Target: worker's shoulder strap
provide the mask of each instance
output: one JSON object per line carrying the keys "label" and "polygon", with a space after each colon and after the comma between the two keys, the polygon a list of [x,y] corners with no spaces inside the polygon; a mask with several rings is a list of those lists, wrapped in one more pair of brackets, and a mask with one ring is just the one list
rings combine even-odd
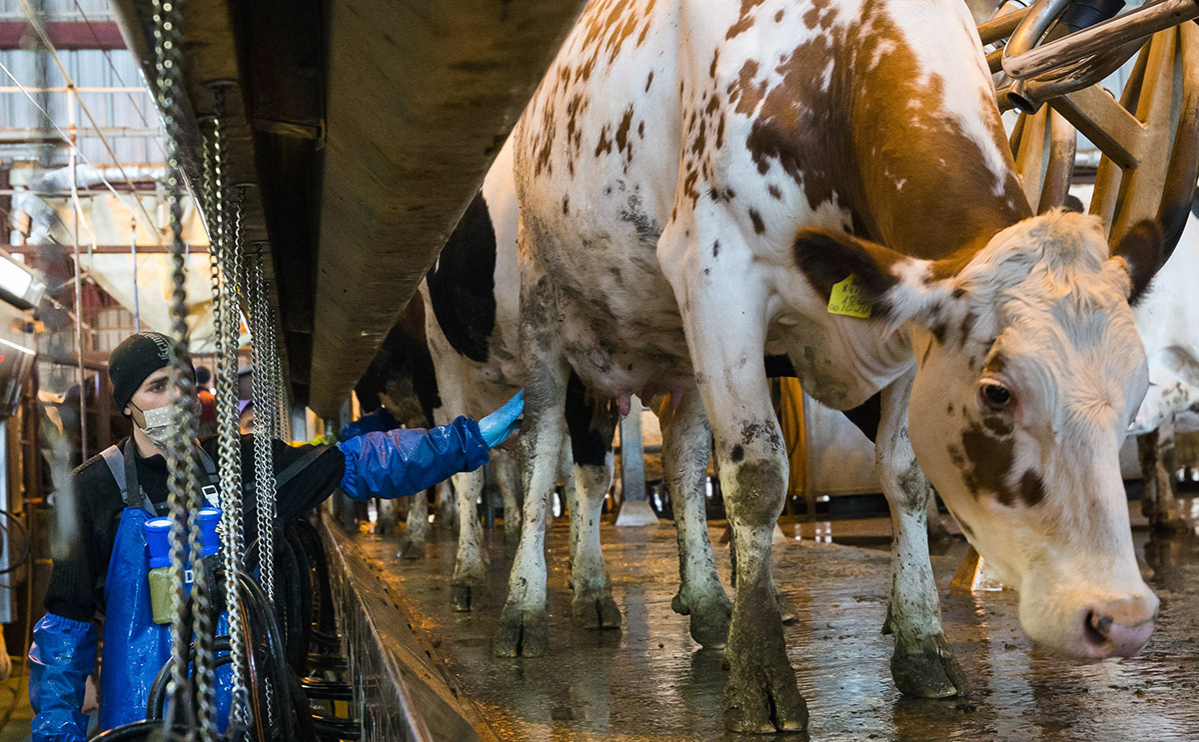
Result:
{"label": "worker's shoulder strap", "polygon": [[126,489],[126,483],[124,467],[124,458],[118,446],[112,445],[102,451],[101,456],[108,467],[124,497]]}
{"label": "worker's shoulder strap", "polygon": [[276,475],[276,487],[280,488],[286,483],[292,479],[313,463],[320,456],[327,452],[332,446],[314,446],[309,447],[312,448]]}
{"label": "worker's shoulder strap", "polygon": [[[120,491],[122,500],[127,507],[142,508],[148,512],[162,515],[161,508],[155,505],[148,495],[136,482],[136,470],[129,472],[134,463],[132,458],[123,453],[118,446],[113,445],[101,452],[101,456],[111,472]],[[132,438],[126,446],[132,455]],[[135,486],[129,487],[131,478]],[[131,489],[137,490],[131,493]]]}

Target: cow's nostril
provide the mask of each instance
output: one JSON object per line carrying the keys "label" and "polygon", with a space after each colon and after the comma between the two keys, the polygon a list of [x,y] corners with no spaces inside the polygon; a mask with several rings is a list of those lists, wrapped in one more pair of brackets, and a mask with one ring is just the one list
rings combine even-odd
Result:
{"label": "cow's nostril", "polygon": [[1106,644],[1109,640],[1113,620],[1112,616],[1098,614],[1093,610],[1087,613],[1085,628],[1087,638],[1092,644],[1099,645]]}

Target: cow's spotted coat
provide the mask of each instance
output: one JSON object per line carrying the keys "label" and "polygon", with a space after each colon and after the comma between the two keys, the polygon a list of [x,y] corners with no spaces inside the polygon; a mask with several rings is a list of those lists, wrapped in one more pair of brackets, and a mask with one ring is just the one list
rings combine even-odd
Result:
{"label": "cow's spotted coat", "polygon": [[[1112,261],[1096,221],[1059,213],[1032,219],[1013,169],[974,25],[961,1],[869,0],[595,0],[585,10],[515,131],[522,255],[533,266],[521,296],[527,310],[523,351],[535,360],[528,401],[529,503],[549,492],[536,441],[558,441],[567,362],[589,387],[616,399],[667,391],[676,399],[699,396],[711,422],[736,547],[737,593],[727,652],[726,720],[733,730],[801,729],[807,718],[786,654],[770,582],[770,542],[786,479],[786,458],[763,372],[762,353],[788,353],[808,393],[832,407],[848,410],[882,391],[883,411],[876,444],[883,485],[893,509],[895,539],[890,627],[896,640],[893,673],[902,691],[944,697],[965,687],[942,631],[923,527],[930,479],[989,562],[1022,591],[1021,621],[1034,638],[1076,655],[1097,656],[1135,652],[1149,635],[1157,600],[1141,580],[1133,554],[1114,449],[1144,390],[1145,360],[1133,330],[1126,296],[1156,269],[1153,229],[1142,230]],[[535,555],[520,553],[497,643],[502,654],[518,651],[517,640],[543,631],[542,617],[525,598]],[[876,316],[867,321],[828,314],[829,288],[852,272],[872,299]],[[1010,400],[989,408],[982,394],[991,385],[1010,391]]]}

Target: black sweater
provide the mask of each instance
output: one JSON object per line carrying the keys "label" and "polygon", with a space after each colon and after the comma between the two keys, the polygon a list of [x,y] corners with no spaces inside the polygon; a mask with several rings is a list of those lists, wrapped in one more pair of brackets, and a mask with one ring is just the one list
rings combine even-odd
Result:
{"label": "black sweater", "polygon": [[[97,454],[73,472],[78,502],[75,518],[79,536],[78,542],[69,544],[65,558],[54,560],[50,581],[44,603],[46,611],[80,622],[91,622],[98,612],[104,613],[104,584],[124,505],[118,485],[106,463]],[[314,507],[326,498],[341,481],[345,462],[344,455],[335,447],[331,446],[279,489],[277,500],[278,521],[284,522]],[[168,470],[164,456],[146,458],[137,454],[137,472],[140,485],[155,504],[166,502]],[[293,447],[275,439],[273,447],[275,472],[281,472],[311,449],[307,446]],[[244,523],[247,544],[256,536],[256,500],[252,491],[244,497]],[[241,438],[243,481],[254,481],[253,437],[248,435]],[[201,442],[202,448],[216,461],[217,438],[211,437]],[[124,450],[124,440],[118,446]]]}

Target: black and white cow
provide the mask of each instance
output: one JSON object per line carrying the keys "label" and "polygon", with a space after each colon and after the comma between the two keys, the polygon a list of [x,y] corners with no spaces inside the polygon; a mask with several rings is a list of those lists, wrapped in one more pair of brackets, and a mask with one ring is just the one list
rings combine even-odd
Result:
{"label": "black and white cow", "polygon": [[1079,658],[1137,653],[1152,633],[1158,600],[1139,575],[1116,453],[1147,386],[1146,361],[1127,300],[1145,287],[1161,259],[1161,230],[1145,223],[1111,249],[1096,218],[1057,212],[1033,218],[1017,180],[975,28],[961,0],[593,0],[571,33],[514,133],[522,267],[522,344],[526,362],[525,525],[495,646],[500,655],[545,647],[544,558],[540,536],[572,370],[595,393],[617,400],[668,391],[677,406],[664,434],[697,474],[706,411],[713,430],[737,557],[736,599],[726,654],[731,670],[724,697],[726,724],[737,731],[801,730],[808,716],[786,653],[770,573],[771,532],[783,502],[788,462],[762,370],[763,351],[789,354],[809,394],[835,409],[853,408],[882,393],[877,457],[894,524],[891,618],[894,679],[907,694],[944,697],[966,687],[943,632],[924,530],[930,479],[968,536],[1003,581],[1019,588],[1021,623],[1034,640]]}
{"label": "black and white cow", "polygon": [[[501,405],[520,389],[523,370],[517,351],[518,296],[495,288],[517,284],[515,251],[516,217],[511,177],[511,153],[506,149],[498,156],[494,173],[508,172],[507,178],[490,177],[467,209],[419,290],[425,307],[425,330],[436,373],[442,405],[434,412],[436,424],[445,424],[461,414],[479,419]],[[487,604],[486,563],[477,504],[485,486],[483,470],[455,475],[452,480],[458,503],[458,551],[451,586],[451,605],[462,612],[480,608]],[[494,449],[491,461],[504,503],[504,528],[508,540],[514,543],[520,531],[519,474],[514,450]]]}

